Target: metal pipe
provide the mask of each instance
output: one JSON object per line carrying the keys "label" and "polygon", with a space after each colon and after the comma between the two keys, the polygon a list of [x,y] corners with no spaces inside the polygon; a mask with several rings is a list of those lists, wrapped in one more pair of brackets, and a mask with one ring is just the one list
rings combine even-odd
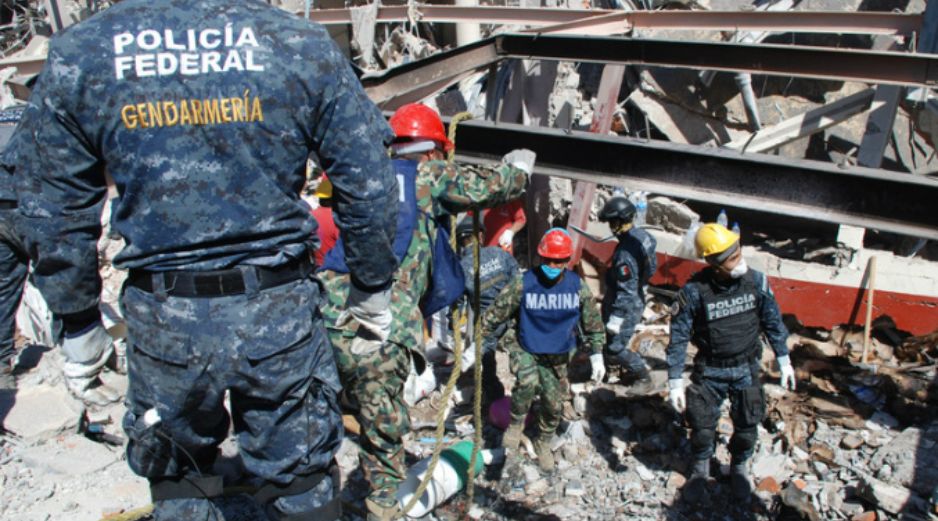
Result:
{"label": "metal pipe", "polygon": [[[458,46],[463,46],[477,41],[481,39],[481,27],[479,23],[465,22],[459,22],[456,26],[456,38]],[[454,0],[457,7],[474,7],[478,6],[478,0]]]}
{"label": "metal pipe", "polygon": [[750,73],[737,73],[734,78],[742,97],[750,129],[754,133],[762,128],[755,96],[752,86],[752,78]]}

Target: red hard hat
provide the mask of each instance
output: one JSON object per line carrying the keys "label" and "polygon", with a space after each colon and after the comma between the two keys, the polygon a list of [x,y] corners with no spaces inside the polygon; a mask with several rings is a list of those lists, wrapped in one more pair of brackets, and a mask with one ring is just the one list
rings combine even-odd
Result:
{"label": "red hard hat", "polygon": [[418,103],[411,103],[401,107],[391,116],[389,123],[397,138],[427,139],[435,141],[447,152],[453,149],[453,143],[447,138],[442,121],[436,111],[425,105]]}
{"label": "red hard hat", "polygon": [[573,252],[573,247],[571,238],[565,230],[561,228],[552,228],[545,233],[538,246],[537,252],[542,258],[553,259],[566,259],[571,257]]}

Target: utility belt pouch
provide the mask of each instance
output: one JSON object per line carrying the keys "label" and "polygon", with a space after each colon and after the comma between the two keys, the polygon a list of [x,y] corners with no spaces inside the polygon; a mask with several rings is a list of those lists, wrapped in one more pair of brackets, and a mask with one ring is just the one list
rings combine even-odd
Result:
{"label": "utility belt pouch", "polygon": [[694,383],[687,388],[686,395],[686,418],[689,425],[693,428],[713,428],[716,424],[719,418],[719,398],[714,392],[704,385],[700,383]]}
{"label": "utility belt pouch", "polygon": [[757,384],[738,391],[737,405],[732,410],[733,420],[737,428],[742,427],[750,427],[758,425],[764,417],[765,411],[765,393],[762,384]]}
{"label": "utility belt pouch", "polygon": [[152,502],[178,499],[209,499],[223,495],[223,478],[219,476],[204,476],[202,477],[184,477],[177,479],[164,479],[152,482],[150,486]]}

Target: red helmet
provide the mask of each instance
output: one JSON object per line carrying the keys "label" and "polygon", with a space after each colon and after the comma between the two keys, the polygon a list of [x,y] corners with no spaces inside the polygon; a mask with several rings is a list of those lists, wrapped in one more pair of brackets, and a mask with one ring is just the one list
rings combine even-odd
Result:
{"label": "red helmet", "polygon": [[542,258],[553,259],[566,259],[571,257],[573,253],[573,248],[572,241],[568,233],[563,228],[552,228],[545,233],[538,246],[537,252]]}
{"label": "red helmet", "polygon": [[397,138],[426,139],[435,141],[447,152],[453,149],[453,143],[447,138],[442,121],[436,111],[425,105],[418,103],[411,103],[401,107],[391,116],[389,123]]}

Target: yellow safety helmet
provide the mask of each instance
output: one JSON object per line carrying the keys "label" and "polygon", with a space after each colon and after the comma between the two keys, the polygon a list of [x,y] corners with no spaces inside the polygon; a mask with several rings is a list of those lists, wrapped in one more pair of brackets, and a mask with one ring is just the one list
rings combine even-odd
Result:
{"label": "yellow safety helmet", "polygon": [[333,197],[333,186],[331,182],[326,175],[323,175],[315,191],[314,196],[321,199],[327,199]]}
{"label": "yellow safety helmet", "polygon": [[[740,236],[723,226],[717,223],[706,223],[697,231],[695,239],[696,252],[699,257],[706,258],[716,255],[727,253],[726,257],[735,250],[734,245],[738,245],[739,237]],[[722,259],[716,259],[719,263],[726,258]]]}

